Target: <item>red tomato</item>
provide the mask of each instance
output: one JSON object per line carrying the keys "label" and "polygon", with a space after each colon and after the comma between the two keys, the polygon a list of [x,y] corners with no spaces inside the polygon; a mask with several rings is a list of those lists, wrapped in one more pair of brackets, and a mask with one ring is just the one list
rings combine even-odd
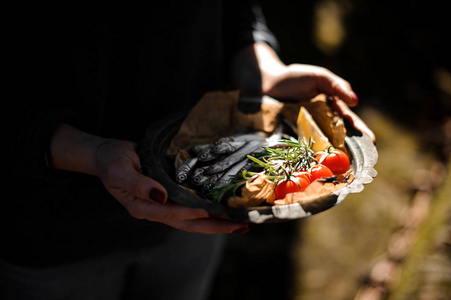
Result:
{"label": "red tomato", "polygon": [[334,175],[332,171],[326,166],[321,164],[320,164],[311,168],[310,173],[310,178],[312,182],[317,179],[325,177],[330,177]]}
{"label": "red tomato", "polygon": [[344,173],[348,171],[350,167],[350,162],[348,156],[342,151],[337,149],[330,153],[320,154],[315,158],[319,161],[324,165],[328,167],[334,174],[340,174]]}
{"label": "red tomato", "polygon": [[294,173],[295,180],[297,180],[301,188],[301,191],[303,191],[309,186],[311,182],[309,176],[307,172],[301,172],[299,173]]}
{"label": "red tomato", "polygon": [[296,192],[300,192],[301,190],[297,183],[292,180],[286,180],[288,181],[283,181],[277,184],[275,191],[276,199],[284,199],[287,194]]}

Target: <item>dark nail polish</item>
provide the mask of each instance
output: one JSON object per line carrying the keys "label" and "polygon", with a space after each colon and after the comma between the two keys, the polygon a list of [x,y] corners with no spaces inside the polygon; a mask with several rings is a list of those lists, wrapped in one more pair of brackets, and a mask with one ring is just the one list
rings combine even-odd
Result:
{"label": "dark nail polish", "polygon": [[153,201],[164,204],[166,199],[166,194],[162,191],[161,190],[156,188],[152,188],[149,193],[149,196]]}
{"label": "dark nail polish", "polygon": [[243,227],[242,227],[233,231],[232,233],[241,234],[245,233],[249,231],[249,227],[247,226]]}

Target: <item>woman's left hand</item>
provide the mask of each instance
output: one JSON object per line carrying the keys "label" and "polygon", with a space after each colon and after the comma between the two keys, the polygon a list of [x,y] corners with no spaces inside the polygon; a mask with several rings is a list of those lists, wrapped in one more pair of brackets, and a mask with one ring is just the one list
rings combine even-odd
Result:
{"label": "woman's left hand", "polygon": [[266,44],[261,43],[257,43],[245,49],[236,56],[232,66],[232,74],[236,86],[242,90],[244,94],[252,94],[267,95],[279,100],[292,101],[307,101],[315,97],[319,94],[324,94],[333,99],[333,107],[340,115],[348,120],[358,130],[366,134],[375,142],[375,136],[372,131],[349,107],[357,106],[359,102],[357,95],[352,89],[350,83],[327,69],[322,67],[304,64],[295,64],[285,65],[279,58],[273,49]]}

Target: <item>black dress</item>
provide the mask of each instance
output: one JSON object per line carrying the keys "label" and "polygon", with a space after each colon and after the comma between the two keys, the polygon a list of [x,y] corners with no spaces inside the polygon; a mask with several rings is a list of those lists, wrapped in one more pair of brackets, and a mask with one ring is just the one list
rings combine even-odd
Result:
{"label": "black dress", "polygon": [[244,1],[207,1],[154,1],[139,5],[64,3],[50,6],[42,3],[24,6],[12,4],[5,10],[8,26],[3,44],[5,49],[6,103],[1,111],[1,163],[4,176],[0,215],[0,230],[3,241],[0,250],[0,259],[5,263],[23,268],[40,268],[78,262],[83,260],[157,247],[165,242],[177,231],[161,224],[135,219],[113,198],[106,191],[98,178],[88,175],[52,170],[46,161],[51,133],[59,122],[66,122],[92,134],[139,142],[150,122],[167,116],[175,110],[187,111],[208,91],[228,89],[227,76],[227,64],[234,52],[254,42],[266,42],[274,47],[278,44],[266,26],[258,6]]}

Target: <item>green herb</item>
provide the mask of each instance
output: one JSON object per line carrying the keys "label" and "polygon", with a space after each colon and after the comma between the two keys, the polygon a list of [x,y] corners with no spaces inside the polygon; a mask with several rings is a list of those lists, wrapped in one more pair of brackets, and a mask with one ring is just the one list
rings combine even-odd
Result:
{"label": "green herb", "polygon": [[288,140],[284,139],[279,141],[281,143],[272,148],[266,147],[264,152],[247,156],[247,158],[254,162],[256,167],[262,170],[259,172],[249,172],[245,170],[242,173],[235,175],[231,183],[221,188],[213,190],[213,200],[219,202],[227,196],[235,196],[239,195],[240,189],[247,181],[253,180],[254,177],[260,174],[264,174],[271,180],[277,183],[286,180],[295,172],[311,169],[312,164],[316,164],[315,153],[312,148],[314,142],[311,138],[307,144],[301,140]]}

